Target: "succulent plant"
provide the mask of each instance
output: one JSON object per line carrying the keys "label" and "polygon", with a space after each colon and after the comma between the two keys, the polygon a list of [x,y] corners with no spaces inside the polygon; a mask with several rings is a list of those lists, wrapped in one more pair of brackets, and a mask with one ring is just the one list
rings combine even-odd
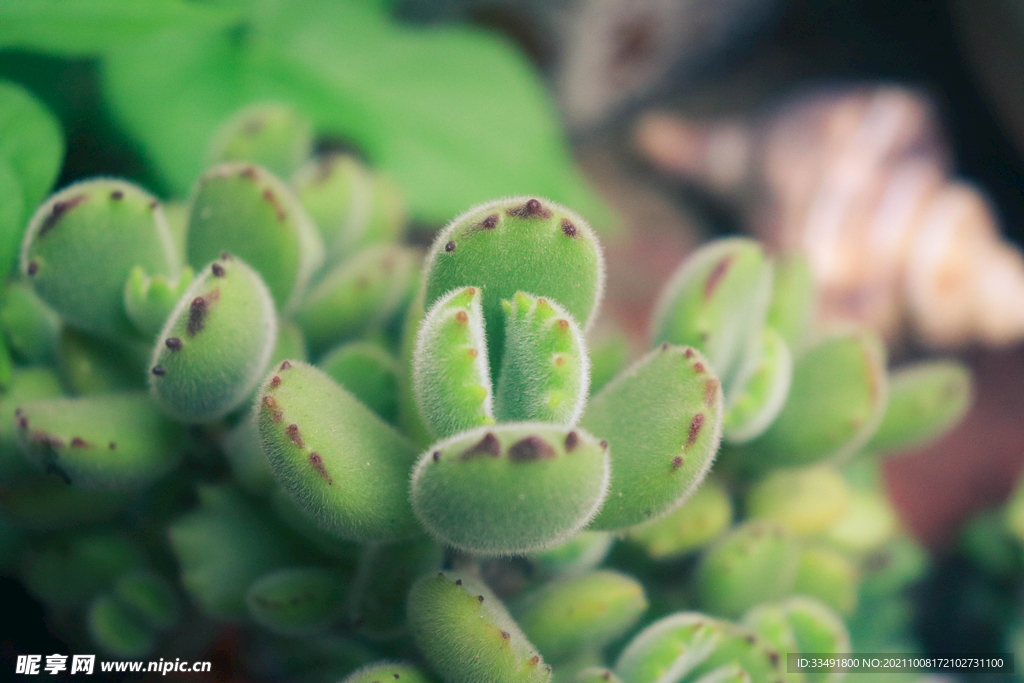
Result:
{"label": "succulent plant", "polygon": [[402,241],[407,214],[394,185],[362,162],[341,154],[310,159],[308,124],[287,107],[259,105],[227,121],[212,146],[215,165],[198,180],[173,236],[159,203],[143,189],[121,180],[88,180],[58,191],[37,210],[23,238],[20,276],[7,283],[0,309],[0,545],[0,567],[11,567],[49,611],[69,617],[105,655],[143,658],[193,624],[234,623],[257,651],[246,659],[256,675],[366,683],[387,680],[466,682],[829,681],[784,670],[789,651],[846,652],[875,627],[902,638],[907,620],[872,620],[878,604],[904,605],[902,592],[924,567],[879,489],[875,458],[935,437],[961,416],[970,399],[970,376],[955,362],[932,362],[890,373],[878,338],[860,328],[816,329],[808,264],[798,257],[770,255],[756,241],[729,238],[699,248],[668,283],[651,325],[650,349],[632,362],[616,329],[591,331],[605,287],[602,249],[584,217],[544,197],[518,196],[472,207],[439,231],[425,258]]}

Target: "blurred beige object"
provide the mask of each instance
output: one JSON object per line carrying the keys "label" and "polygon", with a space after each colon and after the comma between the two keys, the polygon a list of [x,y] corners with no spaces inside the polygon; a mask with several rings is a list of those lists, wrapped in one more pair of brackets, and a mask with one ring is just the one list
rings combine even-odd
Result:
{"label": "blurred beige object", "polygon": [[738,37],[750,32],[772,14],[781,3],[777,0],[575,0],[564,5],[556,31],[558,47],[554,68],[555,91],[569,128],[579,132],[594,128],[618,112],[621,107],[648,94],[669,79],[676,86],[695,76],[699,69],[736,45]]}
{"label": "blurred beige object", "polygon": [[891,340],[908,333],[926,347],[951,348],[973,343],[1003,345],[1024,339],[1024,259],[1015,247],[1001,239],[994,212],[979,189],[950,176],[950,160],[929,100],[919,93],[894,85],[817,92],[791,101],[768,116],[754,121],[690,121],[663,114],[648,114],[640,119],[636,137],[640,150],[658,167],[741,202],[754,232],[778,251],[800,251],[808,255],[820,293],[818,318],[824,322],[850,318],[869,324]]}

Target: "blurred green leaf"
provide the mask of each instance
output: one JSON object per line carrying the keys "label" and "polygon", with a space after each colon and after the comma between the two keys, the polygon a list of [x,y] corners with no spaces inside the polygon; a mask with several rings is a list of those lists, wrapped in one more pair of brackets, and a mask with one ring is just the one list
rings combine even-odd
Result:
{"label": "blurred green leaf", "polygon": [[27,221],[29,215],[49,192],[60,171],[64,152],[63,130],[56,117],[41,103],[27,91],[14,83],[0,81],[0,159],[9,164],[18,177],[22,186],[23,218]]}
{"label": "blurred green leaf", "polygon": [[237,19],[239,12],[230,6],[239,3],[215,3],[176,0],[0,0],[0,48],[17,48],[54,53],[65,56],[81,56],[101,53],[117,45],[136,42],[151,33],[172,27],[222,26]]}
{"label": "blurred green leaf", "polygon": [[23,208],[23,192],[21,184],[11,165],[0,157],[0,260],[0,282],[6,276],[7,270],[12,263],[17,252],[23,228],[22,220]]}
{"label": "blurred green leaf", "polygon": [[574,166],[554,108],[527,61],[502,39],[468,28],[409,27],[391,22],[375,2],[294,1],[261,3],[245,28],[226,33],[169,32],[128,49],[112,51],[106,62],[106,83],[115,111],[161,169],[174,192],[183,194],[204,167],[207,141],[220,122],[245,104],[273,99],[289,101],[314,119],[319,132],[352,140],[404,189],[415,219],[439,224],[481,201],[512,194],[537,194],[565,203],[599,225],[609,223],[608,210],[586,184]]}

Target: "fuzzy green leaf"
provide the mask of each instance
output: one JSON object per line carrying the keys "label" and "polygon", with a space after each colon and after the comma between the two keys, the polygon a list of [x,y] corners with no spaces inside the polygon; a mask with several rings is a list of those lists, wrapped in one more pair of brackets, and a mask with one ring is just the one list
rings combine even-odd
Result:
{"label": "fuzzy green leaf", "polygon": [[409,595],[409,626],[418,647],[433,667],[449,683],[478,683],[482,681],[497,683],[549,683],[552,669],[544,663],[536,649],[527,639],[498,599],[482,582],[464,573],[444,572],[423,577],[414,584]]}
{"label": "fuzzy green leaf", "polygon": [[450,546],[483,555],[518,554],[554,547],[580,530],[592,519],[604,500],[608,483],[608,467],[605,446],[587,432],[545,423],[515,423],[481,427],[460,433],[431,447],[421,458],[413,473],[411,499],[417,516],[431,535]]}
{"label": "fuzzy green leaf", "polygon": [[416,449],[402,436],[321,371],[304,363],[285,361],[270,373],[263,385],[257,406],[259,434],[276,479],[296,504],[322,528],[341,538],[363,541],[393,541],[415,536],[419,530],[408,500],[408,476],[416,457]]}
{"label": "fuzzy green leaf", "polygon": [[607,530],[621,529],[659,517],[684,501],[695,490],[711,467],[721,438],[723,415],[721,386],[704,357],[694,349],[664,344],[626,370],[591,399],[580,424],[610,443],[612,482],[607,502],[592,527]]}

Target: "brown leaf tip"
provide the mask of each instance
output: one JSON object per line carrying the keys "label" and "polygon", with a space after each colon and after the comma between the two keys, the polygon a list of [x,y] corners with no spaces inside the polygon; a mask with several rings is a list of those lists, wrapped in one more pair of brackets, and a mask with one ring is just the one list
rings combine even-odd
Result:
{"label": "brown leaf tip", "polygon": [[434,451],[432,454],[432,460],[435,462],[439,462],[441,457],[441,452],[439,451]]}
{"label": "brown leaf tip", "polygon": [[298,425],[294,423],[291,424],[286,427],[286,433],[292,442],[299,448],[304,448],[304,443],[301,436]]}
{"label": "brown leaf tip", "polygon": [[457,586],[461,586],[462,585],[462,581],[461,579],[457,579],[455,583]]}
{"label": "brown leaf tip", "polygon": [[266,188],[262,193],[262,197],[266,202],[270,204],[274,211],[278,221],[284,221],[286,216],[284,209],[275,193],[270,188]]}
{"label": "brown leaf tip", "polygon": [[468,316],[467,312],[463,310],[459,310],[455,316],[456,321],[461,324],[464,324],[468,322]]}
{"label": "brown leaf tip", "polygon": [[[687,359],[692,359],[695,355],[695,351],[691,348],[686,348],[684,354]],[[666,347],[667,346],[668,342],[665,342]]]}
{"label": "brown leaf tip", "polygon": [[71,442],[71,446],[77,448],[85,448],[91,446],[83,438],[79,437],[74,437]]}
{"label": "brown leaf tip", "polygon": [[221,278],[225,276],[225,271],[223,267],[218,263],[214,262],[211,267],[212,274],[216,277]]}
{"label": "brown leaf tip", "polygon": [[544,218],[549,218],[551,214],[550,210],[546,209],[540,201],[535,198],[531,198],[522,205],[517,207],[513,207],[506,210],[507,215],[514,217],[525,218],[539,217]]}
{"label": "brown leaf tip", "polygon": [[534,666],[538,665],[540,660],[539,656],[535,655],[528,662],[529,666]]}
{"label": "brown leaf tip", "polygon": [[239,174],[240,176],[251,180],[255,180],[257,176],[257,169],[253,166],[247,166],[242,168]]}
{"label": "brown leaf tip", "polygon": [[114,201],[119,201],[123,199],[124,195],[123,191],[119,190],[113,190],[110,194],[110,199]]}
{"label": "brown leaf tip", "polygon": [[164,367],[160,365],[156,365],[151,368],[151,373],[155,376],[161,377],[165,375],[166,371]]}
{"label": "brown leaf tip", "polygon": [[461,455],[461,460],[469,460],[481,456],[500,457],[500,444],[495,434],[491,432],[487,432],[479,442],[465,450]]}
{"label": "brown leaf tip", "polygon": [[554,448],[540,437],[534,436],[530,436],[522,439],[513,444],[509,449],[508,453],[510,461],[515,463],[530,462],[555,458],[557,454]]}
{"label": "brown leaf tip", "polygon": [[557,321],[557,325],[560,331],[565,331],[569,329],[569,322],[564,319],[560,319]]}
{"label": "brown leaf tip", "polygon": [[499,216],[497,213],[488,215],[480,224],[480,228],[488,230],[495,228],[499,221]]}
{"label": "brown leaf tip", "polygon": [[693,445],[697,439],[699,435],[705,420],[705,415],[702,413],[697,413],[691,421],[688,432],[686,447],[689,447]]}
{"label": "brown leaf tip", "polygon": [[464,292],[467,296],[471,296],[471,297],[475,295],[477,291],[475,287],[467,287],[464,291]]}
{"label": "brown leaf tip", "polygon": [[479,354],[478,350],[474,348],[471,348],[467,350],[467,355],[471,358],[476,358]]}
{"label": "brown leaf tip", "polygon": [[291,364],[287,359],[280,364],[279,369],[280,370],[282,371],[290,369],[292,366]]}
{"label": "brown leaf tip", "polygon": [[683,458],[680,456],[675,456],[672,461],[672,469],[676,469],[680,468],[683,464]]}
{"label": "brown leaf tip", "polygon": [[179,351],[182,347],[182,343],[180,338],[174,337],[170,337],[165,340],[165,346],[172,351]]}
{"label": "brown leaf tip", "polygon": [[187,334],[192,337],[203,329],[208,311],[207,301],[202,297],[197,297],[190,303],[189,316],[186,328]]}
{"label": "brown leaf tip", "polygon": [[709,408],[713,406],[717,395],[719,384],[717,379],[712,378],[705,381],[705,389],[704,400],[705,406]]}
{"label": "brown leaf tip", "polygon": [[29,276],[33,276],[37,274],[39,266],[37,261],[33,260],[28,263],[27,272]]}
{"label": "brown leaf tip", "polygon": [[328,485],[333,485],[333,479],[327,471],[322,458],[317,452],[312,452],[309,457],[309,461],[311,465],[320,477],[326,481]]}
{"label": "brown leaf tip", "polygon": [[578,233],[577,229],[573,223],[569,220],[567,218],[563,218],[560,223],[561,230],[563,234],[569,237],[575,237]]}
{"label": "brown leaf tip", "polygon": [[279,376],[275,375],[276,376],[273,376],[270,382],[270,387],[272,388],[276,388],[280,386],[281,382],[281,380]]}
{"label": "brown leaf tip", "polygon": [[598,443],[602,449],[603,450],[607,450],[609,445],[607,440],[602,440]]}
{"label": "brown leaf tip", "polygon": [[693,367],[694,371],[698,374],[702,374],[705,370],[705,366],[700,362],[694,362]]}
{"label": "brown leaf tip", "polygon": [[501,631],[501,636],[503,640],[509,640],[510,638],[510,633],[506,631]]}
{"label": "brown leaf tip", "polygon": [[282,421],[283,415],[278,403],[272,396],[266,395],[262,399],[262,404],[270,413],[273,422],[278,423]]}
{"label": "brown leaf tip", "polygon": [[704,286],[704,298],[711,298],[730,266],[733,259],[732,254],[724,257],[715,265]]}
{"label": "brown leaf tip", "polygon": [[579,437],[577,431],[570,431],[565,438],[564,444],[566,453],[572,452],[578,446],[579,442]]}
{"label": "brown leaf tip", "polygon": [[55,202],[52,207],[50,212],[44,219],[38,232],[38,238],[42,239],[50,230],[54,228],[59,221],[66,213],[79,204],[88,199],[88,195],[82,194],[68,199]]}
{"label": "brown leaf tip", "polygon": [[231,260],[231,255],[227,252],[225,251],[220,254],[220,259],[224,261],[228,261]]}
{"label": "brown leaf tip", "polygon": [[454,251],[456,247],[456,243],[454,241],[451,241],[447,242],[444,248],[446,252],[450,252],[449,253]]}
{"label": "brown leaf tip", "polygon": [[661,351],[667,351],[669,348],[669,342],[665,341],[667,342],[662,342],[661,346],[660,347]]}

